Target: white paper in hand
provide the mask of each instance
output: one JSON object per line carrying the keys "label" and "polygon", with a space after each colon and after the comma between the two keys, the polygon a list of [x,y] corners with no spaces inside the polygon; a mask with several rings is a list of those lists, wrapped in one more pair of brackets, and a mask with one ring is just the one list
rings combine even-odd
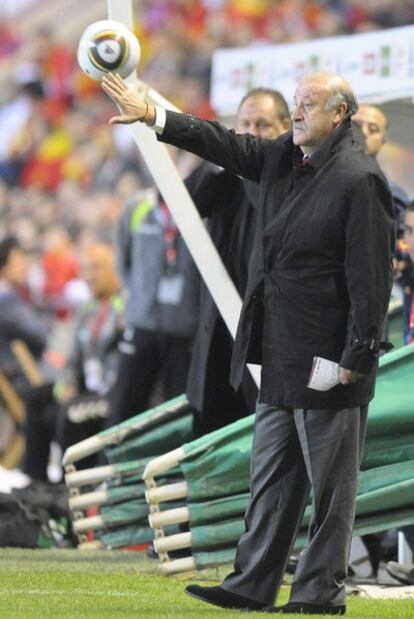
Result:
{"label": "white paper in hand", "polygon": [[312,389],[320,391],[326,391],[340,383],[339,376],[339,364],[335,362],[319,357],[314,357],[312,368],[307,386]]}

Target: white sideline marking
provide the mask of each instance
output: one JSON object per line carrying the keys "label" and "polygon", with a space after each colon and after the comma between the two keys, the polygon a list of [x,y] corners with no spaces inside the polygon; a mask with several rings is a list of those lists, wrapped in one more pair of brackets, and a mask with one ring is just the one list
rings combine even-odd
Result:
{"label": "white sideline marking", "polygon": [[[15,588],[13,589],[0,589],[0,596],[20,594],[39,595],[66,595],[70,592],[67,591],[57,590],[29,589],[21,588],[22,589]],[[92,595],[119,597],[135,596],[142,595],[138,592],[116,592],[118,591],[110,592],[98,591],[94,592],[89,590],[78,590],[78,589],[71,593],[91,596]]]}

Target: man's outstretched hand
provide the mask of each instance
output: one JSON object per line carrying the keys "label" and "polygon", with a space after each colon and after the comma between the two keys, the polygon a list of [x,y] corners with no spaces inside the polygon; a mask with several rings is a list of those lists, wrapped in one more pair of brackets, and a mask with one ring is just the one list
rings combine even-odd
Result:
{"label": "man's outstretched hand", "polygon": [[131,124],[141,120],[147,124],[153,124],[155,120],[155,111],[153,106],[148,104],[131,91],[123,79],[117,74],[108,73],[103,79],[101,83],[102,88],[107,95],[117,104],[122,114],[113,117],[109,120],[109,124]]}

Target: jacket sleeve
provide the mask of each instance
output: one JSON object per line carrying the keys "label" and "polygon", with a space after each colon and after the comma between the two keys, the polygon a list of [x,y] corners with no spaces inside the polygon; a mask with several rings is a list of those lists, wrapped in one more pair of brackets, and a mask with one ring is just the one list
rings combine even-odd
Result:
{"label": "jacket sleeve", "polygon": [[395,243],[394,212],[392,198],[386,181],[379,175],[371,173],[357,180],[352,190],[345,228],[346,247],[345,252],[345,273],[350,303],[350,312],[348,320],[347,343],[340,361],[340,367],[366,374],[372,370],[378,357],[381,337],[388,307],[393,278],[392,265],[392,253]]}
{"label": "jacket sleeve", "polygon": [[44,324],[31,307],[20,301],[16,302],[14,301],[9,306],[2,308],[2,325],[10,340],[19,339],[25,343],[35,358],[39,359],[43,353],[46,347],[48,334]]}
{"label": "jacket sleeve", "polygon": [[209,217],[215,212],[222,209],[225,204],[231,202],[234,185],[234,175],[218,167],[206,162],[204,162],[185,179],[185,184],[191,196],[198,211],[203,218]]}
{"label": "jacket sleeve", "polygon": [[232,172],[250,180],[259,181],[262,172],[266,150],[273,141],[257,139],[248,134],[237,134],[233,131],[226,128],[217,122],[202,120],[196,116],[167,111],[165,128],[162,134],[157,136],[159,141],[168,143],[193,153]]}

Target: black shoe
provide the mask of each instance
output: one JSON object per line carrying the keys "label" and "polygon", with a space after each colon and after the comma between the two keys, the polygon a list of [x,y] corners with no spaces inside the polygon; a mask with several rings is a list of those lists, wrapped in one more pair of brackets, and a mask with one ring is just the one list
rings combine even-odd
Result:
{"label": "black shoe", "polygon": [[262,604],[227,591],[219,586],[204,587],[197,585],[188,585],[185,590],[186,593],[200,600],[219,607],[227,609],[250,611],[257,611],[265,608],[267,604]]}
{"label": "black shoe", "polygon": [[290,602],[285,605],[278,607],[269,607],[265,612],[287,614],[310,614],[333,615],[344,615],[346,611],[346,606],[344,605],[335,606],[319,605],[297,602]]}
{"label": "black shoe", "polygon": [[414,567],[411,566],[409,567],[403,564],[397,562],[389,561],[385,566],[386,571],[397,581],[404,585],[414,585]]}

